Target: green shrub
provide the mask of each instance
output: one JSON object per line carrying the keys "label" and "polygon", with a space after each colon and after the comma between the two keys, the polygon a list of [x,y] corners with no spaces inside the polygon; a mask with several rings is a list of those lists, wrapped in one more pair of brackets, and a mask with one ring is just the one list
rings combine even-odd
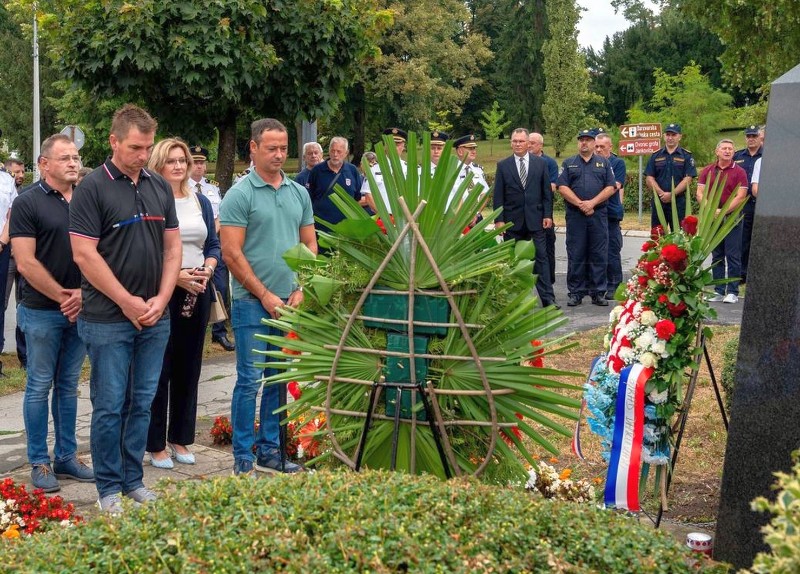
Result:
{"label": "green shrub", "polygon": [[772,513],[773,517],[770,523],[761,530],[765,535],[764,541],[771,547],[771,553],[758,553],[749,572],[764,574],[793,574],[800,571],[800,451],[794,451],[793,456],[794,463],[790,473],[777,472],[778,481],[773,488],[780,491],[773,503],[762,496],[752,502],[753,510]]}
{"label": "green shrub", "polygon": [[726,342],[723,349],[723,363],[720,378],[720,382],[724,392],[724,398],[726,410],[729,414],[730,412],[733,400],[735,381],[736,364],[738,352],[739,342],[738,337],[735,337]]}
{"label": "green shrub", "polygon": [[721,566],[704,560],[694,566],[687,550],[664,533],[638,524],[635,520],[590,506],[534,499],[524,491],[485,486],[473,481],[440,481],[429,476],[417,477],[391,472],[320,472],[312,474],[256,479],[243,477],[175,483],[155,505],[126,510],[120,517],[103,517],[73,528],[59,530],[16,543],[0,545],[0,563],[10,572],[207,572],[216,574],[238,572],[572,572],[724,572]]}

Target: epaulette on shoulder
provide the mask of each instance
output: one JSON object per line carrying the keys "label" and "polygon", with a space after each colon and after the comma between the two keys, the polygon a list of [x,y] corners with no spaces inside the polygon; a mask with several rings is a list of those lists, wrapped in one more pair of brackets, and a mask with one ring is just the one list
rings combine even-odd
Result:
{"label": "epaulette on shoulder", "polygon": [[485,168],[479,164],[473,163],[473,166],[476,168],[483,170]]}
{"label": "epaulette on shoulder", "polygon": [[690,155],[694,155],[692,154],[694,153],[689,150],[685,148],[682,148],[684,152]]}
{"label": "epaulette on shoulder", "polygon": [[215,180],[208,180],[208,182],[211,186],[212,185],[216,187],[219,187],[219,182]]}

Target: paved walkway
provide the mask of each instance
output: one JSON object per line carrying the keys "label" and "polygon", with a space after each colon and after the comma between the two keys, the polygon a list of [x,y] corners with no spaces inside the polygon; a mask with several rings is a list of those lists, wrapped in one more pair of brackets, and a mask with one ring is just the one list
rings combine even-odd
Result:
{"label": "paved walkway", "polygon": [[[27,463],[22,404],[22,392],[0,397],[0,478],[10,476],[19,482],[29,484],[30,467]],[[198,417],[229,416],[232,391],[235,380],[235,359],[233,352],[205,362],[201,373],[198,402]],[[194,465],[176,464],[173,470],[156,469],[145,463],[145,484],[154,485],[160,478],[187,479],[230,475],[232,468],[232,459],[229,452],[196,444],[192,449],[198,462]],[[567,299],[565,282],[566,260],[563,234],[559,232],[557,248],[557,272],[556,295],[569,324],[558,332],[582,331],[607,324],[610,307],[599,307],[589,304],[588,297],[581,306],[571,308],[564,305]],[[85,517],[96,513],[94,504],[98,496],[94,485],[64,480],[59,494],[74,504]],[[81,457],[90,463],[89,436],[91,413],[88,383],[82,383],[79,389],[77,433]],[[623,253],[623,268],[630,269],[638,258],[642,232],[631,232]],[[717,323],[740,324],[743,304],[736,305],[716,305],[720,315]],[[674,532],[679,540],[683,541],[690,527],[664,522],[665,527]],[[13,341],[13,324],[10,330],[7,323],[7,329],[6,352]],[[53,443],[52,425],[51,421],[49,443]]]}

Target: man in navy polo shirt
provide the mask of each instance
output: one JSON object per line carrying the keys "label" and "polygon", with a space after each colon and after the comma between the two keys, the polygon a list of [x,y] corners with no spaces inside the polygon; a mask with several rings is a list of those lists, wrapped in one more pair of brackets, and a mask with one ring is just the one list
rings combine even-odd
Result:
{"label": "man in navy polo shirt", "polygon": [[[73,194],[73,184],[77,180],[80,160],[76,146],[66,135],[56,134],[42,142],[39,166],[42,179],[15,200],[10,223],[10,233],[19,271],[25,280],[20,282],[20,298],[16,316],[28,341],[28,364],[23,405],[23,413],[27,437],[27,451],[33,485],[48,493],[60,490],[58,479],[72,479],[84,482],[94,482],[93,472],[77,458],[76,422],[79,375],[87,351],[77,332],[76,320],[81,307],[80,271],[73,261],[68,235],[70,202]],[[52,468],[47,444],[49,411],[48,406],[51,390],[55,441],[54,446],[55,463]]]}
{"label": "man in navy polo shirt", "polygon": [[682,135],[681,124],[669,123],[664,132],[665,146],[651,156],[645,169],[646,183],[653,193],[653,198],[651,206],[651,228],[660,224],[655,206],[656,199],[660,201],[670,228],[672,228],[671,205],[672,193],[676,195],[676,204],[679,222],[685,217],[685,193],[693,178],[697,176],[694,159],[690,152],[679,146]]}
{"label": "man in navy polo shirt", "polygon": [[567,283],[569,296],[568,306],[580,305],[584,296],[590,295],[594,305],[607,306],[605,298],[606,284],[606,270],[608,253],[607,200],[615,191],[613,172],[607,159],[595,154],[595,136],[592,130],[584,129],[577,135],[579,154],[566,159],[562,165],[562,172],[558,179],[559,193],[565,198],[567,231],[566,242],[568,261]]}
{"label": "man in navy polo shirt", "polygon": [[[329,145],[329,159],[318,164],[312,169],[308,179],[307,188],[312,201],[314,216],[328,223],[334,224],[343,220],[344,216],[331,200],[330,196],[334,193],[334,186],[339,185],[358,202],[361,198],[362,177],[355,165],[346,161],[349,149],[347,138],[337,136],[332,138]],[[319,230],[328,231],[327,226],[317,221],[314,226]]]}
{"label": "man in navy polo shirt", "polygon": [[75,191],[70,208],[70,235],[74,259],[81,271],[83,308],[78,321],[79,334],[86,345],[91,364],[90,390],[93,409],[91,428],[91,449],[101,511],[115,513],[121,512],[121,494],[139,503],[153,501],[157,496],[144,486],[142,464],[150,418],[151,404],[156,391],[169,332],[168,305],[180,270],[182,249],[172,188],[162,177],[143,169],[153,148],[157,123],[147,112],[128,103],[114,114],[109,138],[112,154],[104,164],[85,177]]}
{"label": "man in navy polo shirt", "polygon": [[763,156],[763,131],[756,125],[747,126],[745,131],[746,143],[746,148],[737,151],[734,156],[734,162],[745,170],[749,184],[747,194],[749,199],[743,209],[742,236],[741,263],[741,283],[746,283],[746,279],[749,261],[749,256],[752,234],[756,199],[752,191],[752,179],[755,162]]}

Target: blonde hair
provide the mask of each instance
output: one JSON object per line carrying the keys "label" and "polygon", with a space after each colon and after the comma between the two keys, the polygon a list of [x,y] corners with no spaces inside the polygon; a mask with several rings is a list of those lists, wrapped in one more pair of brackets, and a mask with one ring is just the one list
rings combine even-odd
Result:
{"label": "blonde hair", "polygon": [[180,186],[180,190],[184,197],[189,197],[191,191],[188,185],[189,176],[194,162],[191,155],[189,148],[185,142],[178,138],[168,138],[158,142],[155,146],[148,162],[148,168],[160,175],[166,164],[169,155],[173,149],[178,148],[182,150],[187,161],[186,172]]}

